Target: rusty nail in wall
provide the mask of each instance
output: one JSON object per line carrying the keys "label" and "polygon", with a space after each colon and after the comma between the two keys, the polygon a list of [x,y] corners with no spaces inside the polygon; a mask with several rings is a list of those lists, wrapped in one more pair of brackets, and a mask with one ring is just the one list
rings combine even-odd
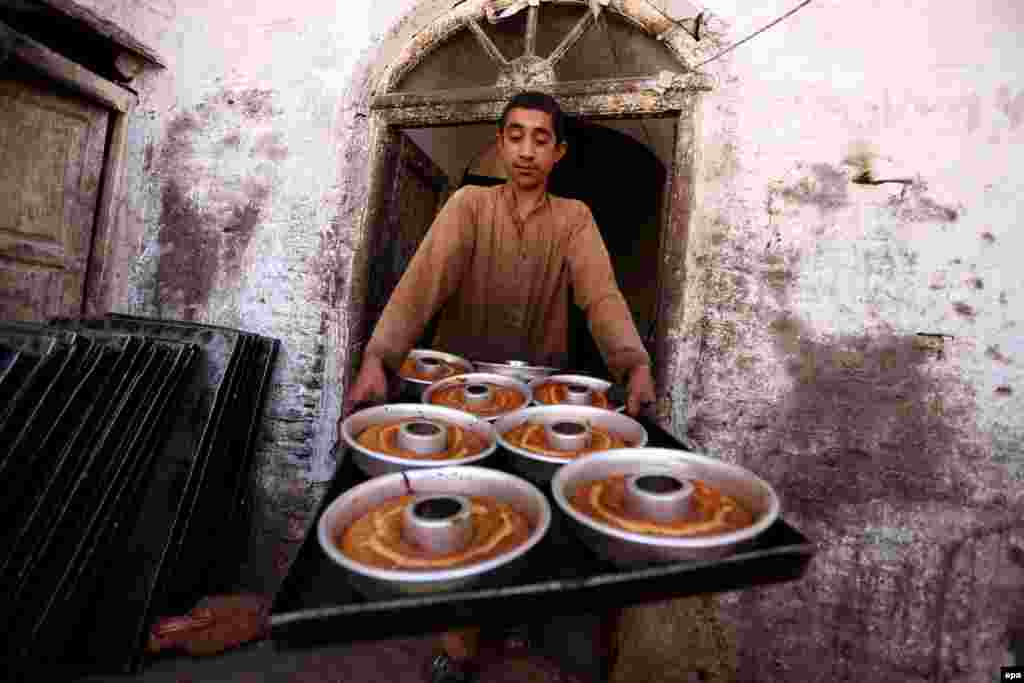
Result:
{"label": "rusty nail in wall", "polygon": [[944,356],[945,339],[953,340],[953,335],[937,333],[916,333],[914,346],[918,349],[922,351],[935,353],[937,359],[942,360]]}

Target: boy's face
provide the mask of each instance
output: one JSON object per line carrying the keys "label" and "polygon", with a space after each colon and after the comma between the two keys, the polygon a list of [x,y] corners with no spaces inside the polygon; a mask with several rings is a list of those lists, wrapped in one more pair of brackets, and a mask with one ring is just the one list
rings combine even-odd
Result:
{"label": "boy's face", "polygon": [[530,109],[514,108],[509,111],[504,128],[497,133],[497,146],[511,181],[523,190],[529,190],[545,184],[554,166],[565,154],[567,147],[565,142],[557,144],[551,115],[546,112]]}

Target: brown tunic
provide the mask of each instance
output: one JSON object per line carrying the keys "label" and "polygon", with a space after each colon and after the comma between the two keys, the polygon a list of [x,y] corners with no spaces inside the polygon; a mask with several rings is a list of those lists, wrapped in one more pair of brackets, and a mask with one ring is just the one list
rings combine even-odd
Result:
{"label": "brown tunic", "polygon": [[442,208],[392,295],[376,327],[366,351],[396,370],[423,332],[430,319],[440,308],[441,316],[432,347],[478,361],[502,362],[516,360],[562,368],[567,365],[569,285],[573,288],[575,302],[586,314],[590,331],[615,381],[625,381],[631,368],[651,363],[616,281],[609,257],[591,212],[583,202],[549,195],[524,221],[520,221],[510,185],[488,187],[466,186],[455,192]]}

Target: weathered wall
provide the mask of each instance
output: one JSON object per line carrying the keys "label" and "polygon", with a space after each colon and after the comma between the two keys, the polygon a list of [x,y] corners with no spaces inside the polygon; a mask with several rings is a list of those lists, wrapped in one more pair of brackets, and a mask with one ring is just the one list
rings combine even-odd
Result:
{"label": "weathered wall", "polygon": [[[702,102],[701,149],[686,317],[682,329],[691,359],[675,408],[691,436],[722,456],[752,468],[779,488],[786,516],[821,545],[815,569],[804,583],[730,596],[728,612],[738,629],[741,680],[989,680],[1010,659],[1009,643],[1024,636],[1024,446],[1021,275],[1014,262],[1021,251],[1019,162],[1024,151],[1024,52],[1016,41],[1024,22],[1019,5],[1008,0],[960,6],[922,0],[904,4],[817,2],[722,60],[720,88]],[[743,36],[791,7],[789,2],[707,3],[732,22],[732,35]],[[908,178],[913,184],[857,185],[850,181],[868,168],[875,179]]]}
{"label": "weathered wall", "polygon": [[346,356],[344,308],[352,227],[360,217],[366,195],[365,120],[368,75],[384,44],[380,36],[408,7],[401,2],[370,2],[208,3],[177,0],[83,0],[82,5],[133,34],[164,57],[168,69],[148,71],[135,80],[141,102],[131,117],[126,174],[127,197],[119,215],[117,257],[125,265],[119,281],[118,310],[234,326],[283,340],[256,466],[257,514],[247,574],[251,588],[273,591],[307,530],[310,516],[331,473],[329,465],[341,395],[338,367]]}
{"label": "weathered wall", "polygon": [[[697,135],[699,151],[685,309],[673,332],[680,339],[677,381],[670,386],[672,426],[728,459],[752,468],[779,488],[787,519],[820,543],[820,556],[805,582],[729,596],[722,602],[739,640],[740,677],[745,680],[985,680],[1010,659],[1009,642],[1024,635],[1024,408],[1021,275],[1013,262],[1024,246],[1019,226],[1019,159],[1024,158],[1024,48],[1016,46],[1024,19],[1013,0],[958,4],[919,0],[899,5],[821,0],[711,66],[718,87],[702,99]],[[164,0],[82,0],[162,52],[170,68],[143,76],[140,109],[133,119],[121,249],[131,268],[122,309],[236,325],[281,338],[285,342],[258,468],[263,513],[251,560],[253,582],[269,588],[304,532],[322,473],[312,470],[329,448],[338,407],[337,372],[350,350],[341,314],[368,178],[366,89],[413,32],[458,2],[374,1],[218,4]],[[709,1],[706,7],[727,23],[726,40],[738,39],[791,7],[782,1]],[[867,169],[874,179],[908,178],[913,184],[857,185],[850,181]]]}

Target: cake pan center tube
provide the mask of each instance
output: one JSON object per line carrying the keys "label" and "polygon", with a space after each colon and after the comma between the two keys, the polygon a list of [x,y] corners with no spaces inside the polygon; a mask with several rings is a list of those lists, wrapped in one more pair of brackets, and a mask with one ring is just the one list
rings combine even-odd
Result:
{"label": "cake pan center tube", "polygon": [[399,448],[420,454],[425,455],[441,452],[447,448],[448,434],[447,428],[434,422],[423,419],[419,419],[403,423],[399,428],[397,438]]}
{"label": "cake pan center tube", "polygon": [[402,535],[405,540],[422,549],[431,556],[444,556],[460,551],[468,545],[474,535],[471,514],[471,502],[467,497],[459,495],[426,495],[415,498],[403,509]]}
{"label": "cake pan center tube", "polygon": [[573,405],[589,405],[591,401],[591,392],[589,388],[580,384],[569,384],[565,386],[567,390],[566,402]]}
{"label": "cake pan center tube", "polygon": [[590,445],[592,432],[590,426],[586,422],[568,419],[561,419],[545,424],[545,433],[549,444],[556,450],[569,451],[576,451],[586,448]]}
{"label": "cake pan center tube", "polygon": [[491,388],[483,384],[468,384],[463,388],[464,398],[467,405],[479,405],[489,403],[492,399],[492,393]]}
{"label": "cake pan center tube", "polygon": [[426,376],[435,377],[441,373],[443,369],[443,365],[440,359],[427,356],[417,358],[415,364],[418,372]]}
{"label": "cake pan center tube", "polygon": [[684,479],[662,473],[637,473],[626,478],[625,505],[630,514],[640,518],[657,522],[667,523],[694,519],[696,515],[693,496],[694,488],[692,483]]}

